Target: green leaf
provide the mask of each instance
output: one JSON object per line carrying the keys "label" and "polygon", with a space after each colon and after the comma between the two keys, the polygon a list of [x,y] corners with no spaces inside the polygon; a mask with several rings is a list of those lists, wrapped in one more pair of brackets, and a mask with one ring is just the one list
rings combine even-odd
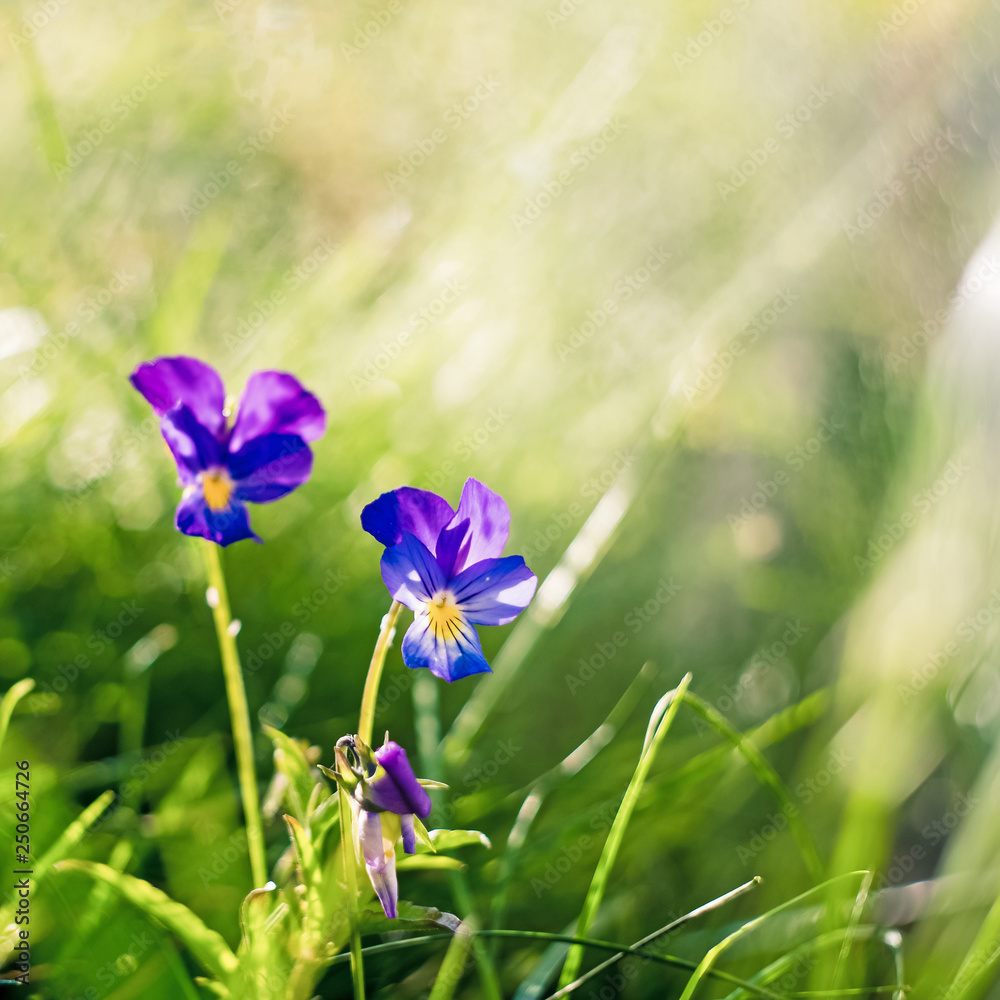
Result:
{"label": "green leaf", "polygon": [[470,830],[450,830],[436,829],[428,833],[430,848],[433,852],[447,851],[472,845],[482,846],[491,849],[492,845],[488,837],[480,831]]}
{"label": "green leaf", "polygon": [[456,859],[442,855],[424,853],[410,856],[405,856],[399,859],[396,865],[397,871],[410,870],[460,870],[466,867],[464,863]]}
{"label": "green leaf", "polygon": [[397,905],[397,917],[391,920],[386,918],[380,906],[376,904],[367,907],[359,913],[360,930],[363,935],[427,929],[444,929],[455,933],[462,922],[456,915],[431,907],[424,907],[400,899]]}
{"label": "green leaf", "polygon": [[35,681],[30,678],[25,678],[11,686],[0,702],[0,746],[2,746],[11,717],[18,702],[35,687]]}
{"label": "green leaf", "polygon": [[164,925],[182,941],[196,959],[211,973],[219,979],[226,980],[235,974],[239,965],[236,955],[231,951],[221,935],[207,927],[196,914],[149,883],[99,863],[80,860],[62,860],[55,865],[56,872],[78,871],[105,882],[120,893],[127,900]]}
{"label": "green leaf", "polygon": [[465,921],[456,929],[454,938],[449,946],[430,993],[430,1000],[450,1000],[463,976],[469,952],[474,939],[474,929],[469,921]]}
{"label": "green leaf", "polygon": [[[596,869],[577,923],[577,935],[583,937],[587,935],[602,900],[608,880],[634,809],[658,750],[678,711],[691,680],[690,672],[683,677],[678,687],[661,699],[651,716],[646,743],[613,823]],[[584,948],[575,944],[569,951],[560,980],[560,986],[565,986],[578,976]]]}

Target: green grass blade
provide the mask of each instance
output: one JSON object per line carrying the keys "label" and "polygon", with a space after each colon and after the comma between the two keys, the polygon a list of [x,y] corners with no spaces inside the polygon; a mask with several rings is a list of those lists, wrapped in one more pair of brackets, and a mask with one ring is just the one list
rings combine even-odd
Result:
{"label": "green grass blade", "polygon": [[[660,746],[673,721],[684,698],[691,680],[691,674],[686,674],[676,689],[669,694],[669,702],[633,774],[606,841],[577,923],[577,931],[582,937],[587,934],[602,900],[608,880],[637,801]],[[577,945],[569,950],[560,980],[560,987],[566,986],[578,976],[584,950]],[[658,705],[653,716],[662,708]]]}
{"label": "green grass blade", "polygon": [[33,867],[35,883],[39,882],[54,864],[62,860],[82,839],[88,829],[101,815],[114,799],[115,793],[109,789],[103,793],[87,807],[80,814],[63,832],[54,844]]}
{"label": "green grass blade", "polygon": [[35,681],[30,678],[25,678],[11,686],[0,702],[0,746],[2,746],[13,712],[18,702],[35,687]]}
{"label": "green grass blade", "polygon": [[[760,877],[755,876],[753,879],[713,900],[700,906],[676,919],[630,946],[636,950],[649,947],[655,941],[677,930],[692,920],[714,910],[743,895],[761,883]],[[626,957],[626,952],[619,952],[593,968],[573,982],[554,993],[546,1000],[558,1000],[594,977],[610,968]]]}
{"label": "green grass blade", "polygon": [[714,964],[719,955],[734,942],[753,930],[770,917],[778,913],[791,908],[803,900],[829,886],[850,878],[867,876],[868,872],[858,871],[837,876],[824,882],[752,919],[730,934],[707,952],[690,978],[679,1000],[690,1000],[702,980]]}
{"label": "green grass blade", "polygon": [[464,920],[455,933],[447,951],[430,993],[430,1000],[451,1000],[456,988],[464,973],[468,957],[474,938],[474,927]]}
{"label": "green grass blade", "polygon": [[100,863],[77,860],[64,860],[57,864],[56,871],[78,871],[104,882],[116,890],[127,900],[153,918],[161,922],[185,944],[192,954],[210,973],[223,980],[229,979],[238,969],[238,960],[221,935],[207,927],[197,915],[149,883],[113,869]]}
{"label": "green grass blade", "polygon": [[804,863],[812,879],[818,882],[823,878],[824,869],[814,842],[788,789],[760,751],[748,740],[730,726],[721,714],[697,696],[685,692],[683,699],[692,709],[738,749],[759,781],[773,792],[788,818],[789,828],[797,844]]}

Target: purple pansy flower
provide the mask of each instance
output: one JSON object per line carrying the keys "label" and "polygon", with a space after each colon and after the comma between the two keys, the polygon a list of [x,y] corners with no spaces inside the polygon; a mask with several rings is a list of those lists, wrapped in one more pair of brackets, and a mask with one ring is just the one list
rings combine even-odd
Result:
{"label": "purple pansy flower", "polygon": [[319,401],[290,374],[274,371],[255,372],[250,376],[237,407],[234,422],[227,421],[224,385],[217,371],[195,357],[162,357],[139,366],[130,377],[131,384],[147,399],[160,419],[161,431],[173,455],[184,492],[176,513],[175,526],[183,533],[205,538],[223,546],[248,537],[260,541],[251,529],[245,502],[267,503],[288,493],[309,479],[313,454],[306,443],[320,438],[325,430],[325,412]]}
{"label": "purple pansy flower", "polygon": [[337,744],[338,771],[324,770],[336,778],[348,791],[355,822],[356,848],[359,860],[363,858],[369,877],[387,918],[397,917],[398,889],[395,867],[395,845],[401,835],[405,854],[414,854],[416,849],[414,816],[424,819],[429,815],[432,805],[429,795],[416,778],[403,748],[387,736],[384,745],[373,752],[356,736],[343,737]]}
{"label": "purple pansy flower", "polygon": [[457,513],[444,499],[431,492],[405,487],[384,494],[364,508],[361,518],[364,529],[386,546],[381,562],[382,577],[393,598],[416,612],[402,644],[403,661],[411,668],[427,667],[433,674],[448,681],[489,670],[474,625],[503,625],[513,620],[530,602],[538,581],[520,556],[500,557],[509,534],[510,512],[502,498],[471,477],[465,484]]}

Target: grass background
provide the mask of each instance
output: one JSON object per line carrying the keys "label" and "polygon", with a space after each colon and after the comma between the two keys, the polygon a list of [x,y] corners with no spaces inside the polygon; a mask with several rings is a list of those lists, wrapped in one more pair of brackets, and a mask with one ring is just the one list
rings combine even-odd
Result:
{"label": "grass background", "polygon": [[[655,2],[468,5],[376,0],[369,4],[53,0],[0,6],[0,170],[0,679],[39,682],[17,712],[3,753],[2,843],[12,839],[13,761],[31,760],[34,844],[44,850],[86,802],[110,787],[119,797],[76,851],[154,881],[234,942],[247,881],[221,672],[197,551],[173,530],[174,470],[128,372],[155,354],[193,353],[217,365],[234,395],[252,370],[290,369],[324,400],[330,418],[308,486],[252,515],[264,546],[242,543],[224,553],[252,711],[320,747],[327,764],[337,737],[353,730],[369,654],[388,600],[358,513],[379,492],[408,482],[456,499],[470,474],[505,495],[513,512],[511,543],[545,582],[529,618],[482,635],[488,657],[520,629],[501,659],[511,683],[486,682],[474,704],[485,716],[467,752],[437,760],[431,715],[416,732],[413,699],[436,691],[445,734],[480,681],[417,687],[393,650],[377,722],[449,777],[456,824],[487,831],[494,849],[464,854],[474,910],[489,914],[507,835],[528,788],[594,731],[648,662],[633,708],[610,746],[542,805],[511,882],[506,926],[561,932],[579,912],[607,827],[637,759],[652,704],[683,675],[741,731],[774,722],[760,743],[789,786],[830,873],[869,867],[886,894],[879,920],[903,928],[908,980],[929,996],[950,979],[996,894],[997,755],[996,464],[994,236],[999,15],[992,3]],[[698,958],[729,922],[756,914],[813,885],[770,798],[733,754],[708,771],[692,765],[720,742],[681,711],[630,827],[594,934],[628,942],[758,873],[765,884],[675,947]],[[33,995],[89,999],[197,996],[188,962],[165,932],[70,875],[49,879],[33,899]],[[369,967],[371,992],[399,998],[426,994],[441,953],[402,952]],[[440,872],[406,876],[403,897],[458,911],[453,884]],[[533,970],[540,948],[505,943],[499,961],[506,996]],[[623,987],[626,997],[665,996],[663,971],[643,969]],[[749,974],[795,936],[788,928],[733,966]],[[873,947],[855,985],[890,981],[887,955]],[[268,828],[271,861],[288,846],[280,820]],[[320,994],[348,995],[346,974],[332,970]],[[269,743],[260,737],[259,769],[270,778]],[[901,885],[937,877],[929,897]],[[579,852],[551,883],[548,866]],[[480,995],[471,970],[459,995]]]}

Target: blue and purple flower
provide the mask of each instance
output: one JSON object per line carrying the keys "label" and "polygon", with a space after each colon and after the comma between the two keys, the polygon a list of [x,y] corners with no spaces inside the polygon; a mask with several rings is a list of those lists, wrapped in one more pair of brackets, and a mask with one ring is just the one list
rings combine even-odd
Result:
{"label": "blue and purple flower", "polygon": [[398,890],[395,866],[395,845],[401,836],[404,853],[414,854],[416,850],[415,816],[423,820],[430,814],[432,805],[429,795],[416,778],[403,748],[387,736],[384,745],[373,752],[356,736],[345,736],[338,741],[336,751],[338,767],[336,772],[323,768],[325,772],[336,778],[349,794],[355,821],[356,848],[359,860],[363,859],[371,882],[386,916],[391,919],[397,916]]}
{"label": "blue and purple flower", "polygon": [[139,366],[130,377],[131,383],[149,402],[160,419],[161,432],[175,460],[184,492],[176,513],[175,526],[184,534],[200,536],[223,546],[248,537],[260,541],[250,527],[246,502],[267,503],[282,497],[309,479],[313,455],[307,443],[319,439],[325,431],[325,412],[320,402],[291,375],[271,370],[251,374],[230,423],[223,382],[214,368],[192,357],[162,357]]}
{"label": "blue and purple flower", "polygon": [[506,625],[528,606],[538,581],[520,556],[500,557],[509,535],[510,514],[504,499],[471,477],[465,484],[457,513],[444,499],[428,491],[405,487],[385,493],[362,510],[362,527],[386,547],[381,562],[382,577],[392,597],[414,611],[415,617],[401,644],[404,662],[411,668],[427,667],[434,675],[449,681],[489,670],[474,625]]}

